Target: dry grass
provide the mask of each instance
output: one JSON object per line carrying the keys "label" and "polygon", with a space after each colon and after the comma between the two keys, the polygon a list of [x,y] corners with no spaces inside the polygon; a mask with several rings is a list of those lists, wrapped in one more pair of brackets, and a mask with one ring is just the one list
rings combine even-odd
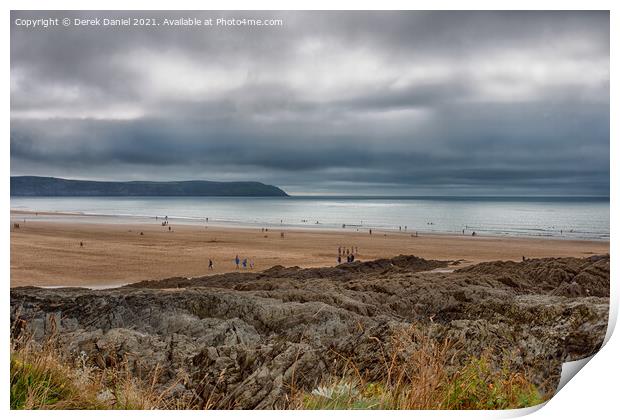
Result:
{"label": "dry grass", "polygon": [[142,410],[157,409],[178,409],[189,408],[191,402],[170,397],[170,391],[176,383],[164,390],[157,387],[159,372],[158,368],[152,372],[148,380],[141,380],[132,374],[125,362],[113,368],[99,369],[90,365],[85,354],[80,355],[76,360],[68,360],[58,351],[53,339],[49,339],[42,345],[23,337],[18,340],[12,340],[11,347],[10,373],[11,377],[10,400],[11,409],[138,409]]}
{"label": "dry grass", "polygon": [[368,380],[361,375],[358,368],[351,363],[345,368],[345,374],[317,388],[310,393],[298,393],[292,396],[293,408],[310,409],[494,409],[520,408],[540,404],[546,399],[528,379],[526,372],[511,372],[507,365],[499,369],[493,369],[489,353],[476,357],[471,357],[458,369],[453,359],[460,353],[449,340],[437,341],[415,328],[393,335],[389,353],[382,351],[385,368],[380,379]]}
{"label": "dry grass", "polygon": [[[448,340],[437,341],[415,327],[394,335],[388,344],[376,339],[381,355],[381,366],[369,380],[351,360],[345,358],[344,374],[309,392],[294,387],[289,400],[289,408],[322,409],[499,409],[526,407],[542,403],[546,399],[528,379],[527,372],[511,372],[508,362],[499,368],[493,366],[491,353],[455,362],[454,358],[460,354],[458,347]],[[172,389],[185,379],[180,377],[164,390],[159,385],[160,369],[155,369],[146,380],[137,378],[126,363],[122,361],[112,368],[99,369],[92,364],[85,352],[74,360],[69,360],[61,354],[53,336],[42,345],[22,336],[11,341],[11,387],[10,401],[12,409],[181,409],[212,408],[211,396],[202,404],[193,399],[182,399],[172,396]]]}

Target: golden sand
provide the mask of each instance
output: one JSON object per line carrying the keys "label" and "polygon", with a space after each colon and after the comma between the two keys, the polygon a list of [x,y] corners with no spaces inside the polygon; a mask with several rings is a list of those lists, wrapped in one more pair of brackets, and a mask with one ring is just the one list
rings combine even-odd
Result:
{"label": "golden sand", "polygon": [[[491,237],[424,234],[414,237],[410,233],[388,232],[368,232],[301,230],[270,230],[196,226],[190,225],[171,225],[172,230],[161,226],[161,221],[150,224],[59,222],[29,220],[16,230],[11,223],[11,287],[30,285],[45,286],[74,286],[103,287],[150,279],[158,279],[176,276],[193,277],[236,270],[234,257],[246,258],[254,263],[254,270],[262,270],[276,265],[310,267],[335,265],[339,246],[346,248],[358,247],[358,259],[365,260],[409,254],[429,259],[452,260],[463,260],[463,264],[494,260],[521,260],[523,256],[529,258],[570,256],[581,257],[609,252],[609,242],[553,239]],[[208,259],[214,260],[214,270],[208,270]]]}

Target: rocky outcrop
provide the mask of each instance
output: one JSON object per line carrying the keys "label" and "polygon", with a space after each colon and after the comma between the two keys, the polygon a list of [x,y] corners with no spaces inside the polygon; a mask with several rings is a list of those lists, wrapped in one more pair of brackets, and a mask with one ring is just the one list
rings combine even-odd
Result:
{"label": "rocky outcrop", "polygon": [[409,334],[413,327],[438,340],[450,339],[454,344],[452,362],[457,368],[467,357],[487,352],[498,359],[509,352],[511,367],[528,371],[538,386],[547,391],[556,387],[562,362],[590,356],[600,347],[606,330],[609,305],[609,256],[529,260],[522,262],[490,262],[449,272],[430,271],[450,263],[405,256],[389,259],[312,269],[275,267],[262,272],[241,272],[197,278],[178,278],[138,283],[109,290],[17,288],[11,290],[11,316],[15,334],[31,334],[38,342],[53,334],[71,359],[85,354],[90,363],[100,368],[125,363],[136,374],[147,378],[156,370],[162,390],[177,382],[173,395],[189,397],[199,407],[232,408],[285,408],[294,389],[311,389],[331,375],[341,375],[346,365],[352,365],[369,380],[385,375],[385,360],[397,335]]}

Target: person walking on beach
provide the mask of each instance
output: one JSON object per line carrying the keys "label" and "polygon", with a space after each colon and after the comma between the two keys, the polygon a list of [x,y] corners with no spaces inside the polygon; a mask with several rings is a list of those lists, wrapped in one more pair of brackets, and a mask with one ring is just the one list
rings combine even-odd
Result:
{"label": "person walking on beach", "polygon": [[235,259],[236,269],[239,269],[240,259],[238,255],[236,255]]}
{"label": "person walking on beach", "polygon": [[337,260],[338,264],[341,264],[342,263],[342,259],[340,254],[339,253]]}
{"label": "person walking on beach", "polygon": [[250,270],[253,270],[254,268],[254,261],[252,260],[249,261]]}
{"label": "person walking on beach", "polygon": [[369,235],[372,235],[372,229],[369,229]]}
{"label": "person walking on beach", "polygon": [[242,266],[244,270],[245,269],[247,268],[247,258],[244,258],[242,262]]}
{"label": "person walking on beach", "polygon": [[208,269],[211,270],[213,270],[214,266],[213,268],[213,262],[210,258],[208,264]]}

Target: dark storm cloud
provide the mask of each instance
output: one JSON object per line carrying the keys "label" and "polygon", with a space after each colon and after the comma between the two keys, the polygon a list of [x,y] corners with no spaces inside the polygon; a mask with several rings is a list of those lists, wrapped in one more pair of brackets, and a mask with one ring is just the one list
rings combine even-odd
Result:
{"label": "dark storm cloud", "polygon": [[[325,193],[462,194],[609,194],[609,14],[588,12],[286,12],[151,12],[138,15],[176,18],[182,16],[283,18],[284,27],[256,28],[54,28],[30,30],[11,25],[11,173],[104,179],[253,179],[273,183],[292,191]],[[65,17],[68,13],[14,12],[10,18]],[[129,16],[132,12],[80,13],[83,17]]]}

